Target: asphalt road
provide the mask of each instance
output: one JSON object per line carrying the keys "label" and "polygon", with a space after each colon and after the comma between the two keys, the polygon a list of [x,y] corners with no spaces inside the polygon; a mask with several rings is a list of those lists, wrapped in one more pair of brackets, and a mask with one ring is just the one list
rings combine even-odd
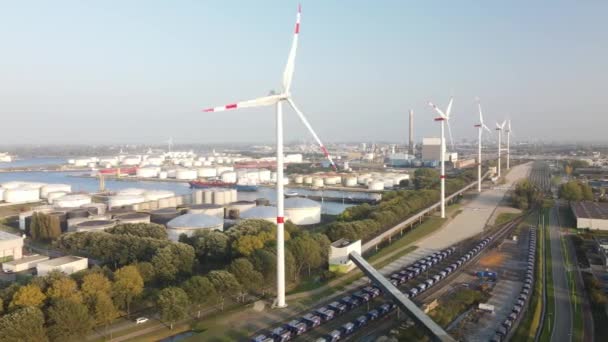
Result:
{"label": "asphalt road", "polygon": [[572,307],[570,300],[569,291],[560,236],[560,228],[557,216],[557,206],[551,210],[549,226],[552,264],[552,273],[554,293],[554,316],[551,321],[552,326],[551,341],[572,341],[573,326]]}

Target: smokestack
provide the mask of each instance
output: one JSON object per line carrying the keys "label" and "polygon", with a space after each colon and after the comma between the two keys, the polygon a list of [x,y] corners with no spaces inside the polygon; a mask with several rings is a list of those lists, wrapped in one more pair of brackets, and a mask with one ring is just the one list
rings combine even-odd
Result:
{"label": "smokestack", "polygon": [[414,155],[414,129],[413,124],[414,126],[414,115],[413,110],[409,110],[409,143],[408,154],[410,155]]}

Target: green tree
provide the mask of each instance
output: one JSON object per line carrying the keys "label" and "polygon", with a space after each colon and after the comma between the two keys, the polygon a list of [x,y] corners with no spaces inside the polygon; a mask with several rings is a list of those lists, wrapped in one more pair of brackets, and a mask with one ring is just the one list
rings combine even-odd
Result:
{"label": "green tree", "polygon": [[235,277],[230,272],[221,270],[211,271],[207,276],[209,280],[213,285],[217,293],[219,301],[221,305],[221,310],[223,311],[226,298],[232,296],[236,295],[239,293],[241,286]]}
{"label": "green tree", "polygon": [[184,239],[179,241],[189,244],[194,248],[196,255],[200,262],[204,264],[210,261],[221,261],[229,257],[229,238],[224,232],[205,230],[196,231],[191,237],[184,235]]}
{"label": "green tree", "polygon": [[178,270],[175,264],[175,256],[169,246],[163,248],[158,250],[155,255],[152,259],[152,265],[154,266],[155,272],[158,278],[163,281],[168,282],[173,281],[176,277]]}
{"label": "green tree", "polygon": [[170,328],[172,331],[175,322],[186,317],[186,309],[188,305],[188,297],[185,291],[178,287],[168,287],[160,291],[158,295],[157,304],[160,311],[161,319],[170,323]]}
{"label": "green tree", "polygon": [[149,262],[139,262],[135,264],[135,265],[140,273],[144,281],[144,283],[149,283],[154,281],[156,277],[156,271],[153,264]]}
{"label": "green tree", "polygon": [[70,300],[61,299],[54,302],[48,310],[48,319],[49,323],[48,334],[52,341],[84,341],[92,329],[93,325],[93,320],[90,316],[87,307],[82,304],[74,302]]}
{"label": "green tree", "polygon": [[98,324],[103,325],[107,334],[107,327],[120,315],[108,293],[104,292],[97,292],[94,296],[92,310],[91,310],[94,316],[95,322]]}
{"label": "green tree", "polygon": [[33,342],[48,342],[44,325],[45,321],[43,313],[40,309],[33,307],[25,307],[3,316],[0,319],[0,341],[13,342],[20,342],[24,341]]}
{"label": "green tree", "polygon": [[559,197],[566,200],[571,201],[593,200],[594,196],[591,188],[589,185],[576,180],[572,180],[565,183],[560,186],[559,191]]}
{"label": "green tree", "polygon": [[322,253],[319,244],[312,238],[308,235],[303,235],[291,240],[289,243],[289,249],[294,258],[296,270],[295,271],[296,275],[301,274],[304,269],[307,269],[309,277],[311,274],[311,269],[321,266],[323,264]]}
{"label": "green tree", "polygon": [[217,294],[213,285],[208,278],[201,276],[193,276],[182,284],[182,289],[186,292],[191,303],[195,305],[197,309],[197,317],[201,318],[200,317],[200,311],[202,306],[217,303]]}
{"label": "green tree", "polygon": [[30,225],[30,234],[34,240],[41,240],[45,241],[57,239],[61,234],[61,227],[59,219],[57,216],[48,215],[40,212],[37,212],[32,215],[32,221]]}
{"label": "green tree", "polygon": [[110,294],[111,288],[112,290],[112,285],[110,281],[106,276],[101,273],[92,273],[84,276],[81,287],[82,292],[85,298],[89,299],[93,299],[100,293],[106,294]]}
{"label": "green tree", "polygon": [[82,294],[79,290],[76,282],[72,279],[68,277],[63,277],[52,282],[50,286],[47,290],[47,297],[53,300],[57,300],[62,299],[71,300],[77,303],[82,303]]}
{"label": "green tree", "polygon": [[114,227],[107,230],[106,231],[111,234],[126,235],[131,235],[139,237],[142,237],[165,240],[167,239],[167,235],[166,228],[162,225],[157,224],[153,223],[136,223],[132,224],[128,223],[129,224],[120,224]]}
{"label": "green tree", "polygon": [[414,173],[414,185],[417,190],[424,189],[431,189],[436,188],[439,183],[439,174],[436,170],[428,168],[418,168]]}
{"label": "green tree", "polygon": [[[261,273],[255,270],[251,262],[245,258],[238,258],[229,265],[228,270],[236,279],[242,285],[242,289],[250,292],[258,291],[263,287],[264,279]],[[242,297],[244,297],[244,293],[241,293]]]}
{"label": "green tree", "polygon": [[31,284],[20,287],[15,293],[12,300],[9,305],[9,308],[22,307],[32,306],[33,307],[38,307],[42,305],[45,301],[46,297],[42,292],[38,286]]}
{"label": "green tree", "polygon": [[128,317],[130,314],[130,305],[134,298],[140,295],[143,290],[143,280],[139,272],[135,266],[124,266],[116,271],[114,275],[113,291],[115,298],[116,298],[120,308],[126,309]]}

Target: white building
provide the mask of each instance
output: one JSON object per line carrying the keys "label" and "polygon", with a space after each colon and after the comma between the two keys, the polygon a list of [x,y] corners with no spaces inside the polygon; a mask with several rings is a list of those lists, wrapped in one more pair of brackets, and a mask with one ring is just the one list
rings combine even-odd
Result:
{"label": "white building", "polygon": [[0,231],[0,261],[18,260],[22,258],[23,238],[20,236],[12,234],[2,231]]}
{"label": "white building", "polygon": [[88,268],[88,259],[83,257],[73,256],[64,256],[59,258],[51,259],[46,261],[40,262],[36,265],[37,273],[38,276],[44,276],[53,271],[57,270],[67,274],[71,274]]}
{"label": "white building", "polygon": [[441,159],[441,138],[423,138],[422,145],[422,160],[429,161],[436,161]]}
{"label": "white building", "polygon": [[345,239],[339,239],[331,244],[328,258],[329,268],[330,271],[340,273],[345,273],[355,268],[355,265],[349,258],[350,253],[355,252],[361,255],[361,240],[351,242]]}
{"label": "white building", "polygon": [[21,258],[21,259],[3,263],[2,268],[4,272],[9,273],[19,272],[35,268],[39,262],[48,260],[49,258],[48,256],[35,254]]}
{"label": "white building", "polygon": [[579,202],[571,202],[571,208],[573,213],[576,218],[577,226],[578,229],[604,230],[608,230],[608,203],[595,202],[589,201],[583,201]]}

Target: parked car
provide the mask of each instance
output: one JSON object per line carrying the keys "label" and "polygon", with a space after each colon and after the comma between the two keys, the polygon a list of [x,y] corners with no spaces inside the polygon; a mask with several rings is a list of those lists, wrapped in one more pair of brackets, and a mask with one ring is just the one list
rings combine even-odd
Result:
{"label": "parked car", "polygon": [[353,332],[355,328],[355,324],[350,322],[347,323],[341,326],[340,330],[342,334],[343,335],[347,335]]}
{"label": "parked car", "polygon": [[306,323],[298,320],[293,320],[286,324],[286,328],[292,332],[292,334],[297,335],[295,336],[300,335],[304,333],[308,330],[308,327]]}
{"label": "parked car", "polygon": [[357,318],[355,322],[356,322],[356,326],[359,328],[367,324],[368,320],[368,318],[366,316],[362,315]]}
{"label": "parked car", "polygon": [[263,334],[261,334],[256,336],[250,341],[255,342],[274,342],[274,339]]}
{"label": "parked car", "polygon": [[135,320],[136,325],[137,324],[142,324],[147,322],[150,320],[146,317],[140,317]]}
{"label": "parked car", "polygon": [[333,310],[329,309],[326,307],[322,307],[318,309],[314,312],[317,314],[321,317],[323,321],[328,321],[333,319],[335,315],[335,313]]}
{"label": "parked car", "polygon": [[357,298],[363,302],[368,302],[371,298],[370,294],[367,293],[362,291],[358,291],[353,294],[354,299],[355,298]]}
{"label": "parked car", "polygon": [[345,312],[348,309],[347,306],[342,303],[336,301],[329,304],[328,307],[335,311],[336,313],[341,314]]}
{"label": "parked car", "polygon": [[292,336],[290,331],[282,327],[278,327],[272,331],[272,338],[273,336],[275,342],[285,342],[290,340]]}
{"label": "parked car", "polygon": [[379,316],[379,311],[375,309],[370,311],[366,314],[367,317],[370,321],[373,320],[377,319]]}
{"label": "parked car", "polygon": [[302,316],[301,320],[305,323],[306,323],[309,328],[313,328],[319,326],[321,323],[321,317],[317,316],[319,315],[310,314],[310,313],[303,316]]}
{"label": "parked car", "polygon": [[341,332],[338,330],[332,330],[325,338],[326,340],[331,342],[335,342],[341,339]]}

